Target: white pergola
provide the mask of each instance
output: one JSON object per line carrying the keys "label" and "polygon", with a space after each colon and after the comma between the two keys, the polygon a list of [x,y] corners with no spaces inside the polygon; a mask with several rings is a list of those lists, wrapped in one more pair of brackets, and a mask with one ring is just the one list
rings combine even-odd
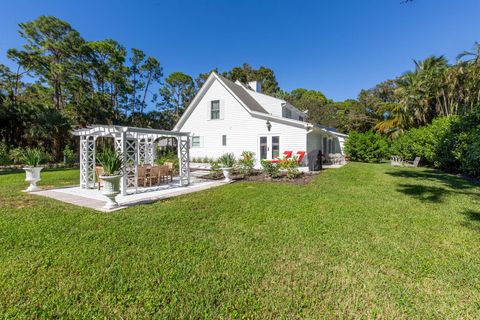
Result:
{"label": "white pergola", "polygon": [[81,189],[95,188],[96,139],[100,137],[110,137],[114,139],[114,143],[115,149],[123,158],[125,166],[120,186],[122,195],[127,195],[127,188],[135,187],[135,193],[138,189],[138,164],[141,163],[153,165],[156,157],[157,141],[161,138],[176,138],[178,151],[180,184],[182,186],[190,185],[189,157],[189,149],[190,143],[189,133],[145,128],[132,127],[109,125],[92,125],[85,128],[77,129],[72,132],[75,136],[80,136],[80,185]]}

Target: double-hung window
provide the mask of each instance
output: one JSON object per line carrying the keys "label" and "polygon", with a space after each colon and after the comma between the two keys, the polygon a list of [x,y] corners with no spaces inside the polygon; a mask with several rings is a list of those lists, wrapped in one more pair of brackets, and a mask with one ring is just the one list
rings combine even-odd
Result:
{"label": "double-hung window", "polygon": [[193,136],[192,139],[192,147],[200,147],[200,137],[198,136]]}
{"label": "double-hung window", "polygon": [[214,100],[216,101],[211,101],[210,118],[212,120],[220,119],[220,101],[218,100]]}

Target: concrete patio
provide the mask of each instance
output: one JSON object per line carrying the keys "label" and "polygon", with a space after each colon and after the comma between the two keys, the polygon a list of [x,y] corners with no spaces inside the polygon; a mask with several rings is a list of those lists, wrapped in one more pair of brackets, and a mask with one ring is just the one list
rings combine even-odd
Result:
{"label": "concrete patio", "polygon": [[107,210],[103,208],[106,202],[106,197],[97,189],[84,189],[78,186],[51,189],[34,192],[32,194],[44,196],[60,201],[104,212],[110,212],[123,209],[135,205],[148,203],[190,193],[208,189],[226,184],[222,181],[213,181],[192,177],[191,185],[185,186],[180,186],[178,176],[171,183],[163,185],[142,188],[138,188],[137,192],[133,189],[129,189],[126,196],[118,195],[116,199],[120,206],[112,210]]}

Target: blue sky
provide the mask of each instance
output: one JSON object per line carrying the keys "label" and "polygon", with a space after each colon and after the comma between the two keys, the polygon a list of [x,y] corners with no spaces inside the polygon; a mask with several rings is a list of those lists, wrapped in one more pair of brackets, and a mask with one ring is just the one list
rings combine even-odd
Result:
{"label": "blue sky", "polygon": [[8,64],[5,54],[8,48],[21,46],[23,42],[17,32],[19,23],[34,19],[40,15],[53,15],[70,22],[88,41],[112,38],[129,48],[135,47],[160,60],[166,76],[173,71],[181,71],[195,76],[216,67],[226,70],[246,62],[256,67],[263,65],[274,69],[281,88],[289,91],[301,87],[323,91],[329,98],[340,100],[356,97],[360,89],[371,87],[385,79],[392,78],[412,68],[412,59],[422,59],[433,54],[443,54],[452,62],[460,51],[470,49],[475,41],[480,41],[480,0],[416,0],[412,3],[400,4],[400,0],[358,0],[278,1],[246,0],[239,1],[183,0],[140,0],[136,1],[90,0],[16,0],[3,2],[0,14],[0,63]]}

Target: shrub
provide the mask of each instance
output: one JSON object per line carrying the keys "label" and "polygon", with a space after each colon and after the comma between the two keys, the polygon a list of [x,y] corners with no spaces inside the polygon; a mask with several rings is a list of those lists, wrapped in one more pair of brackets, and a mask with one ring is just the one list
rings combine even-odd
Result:
{"label": "shrub", "polygon": [[242,174],[251,174],[253,170],[255,162],[254,153],[250,151],[243,151],[240,158],[238,162],[239,169]]}
{"label": "shrub", "polygon": [[11,161],[13,161],[14,164],[21,164],[22,162],[23,149],[19,147],[11,149],[9,153]]}
{"label": "shrub", "polygon": [[0,165],[7,165],[12,163],[10,162],[12,162],[9,154],[7,145],[1,142],[0,143]]}
{"label": "shrub", "polygon": [[348,156],[352,161],[369,162],[379,162],[387,156],[389,150],[389,146],[385,138],[377,134],[372,131],[369,131],[364,133],[350,132],[345,144],[345,151]]}
{"label": "shrub", "polygon": [[460,118],[453,118],[449,129],[445,134],[443,138],[442,143],[438,151],[438,157],[441,167],[448,170],[459,171],[476,177],[480,177],[480,107],[476,111]]}
{"label": "shrub", "polygon": [[445,136],[450,129],[451,125],[458,118],[454,117],[442,117],[434,120],[430,125],[418,128],[411,129],[397,139],[392,144],[391,151],[392,155],[398,155],[405,159],[412,160],[416,157],[421,157],[424,164],[432,165],[437,167],[441,167],[441,162],[439,152],[445,142]]}
{"label": "shrub", "polygon": [[64,159],[66,165],[73,165],[76,161],[76,155],[72,148],[68,146],[66,146],[63,151]]}
{"label": "shrub", "polygon": [[211,170],[214,175],[218,175],[220,172],[220,165],[218,161],[212,161],[210,167]]}
{"label": "shrub", "polygon": [[280,168],[278,164],[279,163],[274,163],[268,160],[262,160],[261,163],[262,168],[264,172],[268,175],[273,178],[279,176],[279,172]]}
{"label": "shrub", "polygon": [[296,157],[292,157],[290,158],[281,160],[279,164],[281,169],[287,170],[286,171],[286,175],[288,179],[293,179],[300,175],[301,173],[299,169],[297,168],[299,167],[298,162],[298,158]]}
{"label": "shrub", "polygon": [[225,168],[232,168],[235,164],[236,162],[235,157],[233,153],[225,153],[218,159],[219,163]]}

